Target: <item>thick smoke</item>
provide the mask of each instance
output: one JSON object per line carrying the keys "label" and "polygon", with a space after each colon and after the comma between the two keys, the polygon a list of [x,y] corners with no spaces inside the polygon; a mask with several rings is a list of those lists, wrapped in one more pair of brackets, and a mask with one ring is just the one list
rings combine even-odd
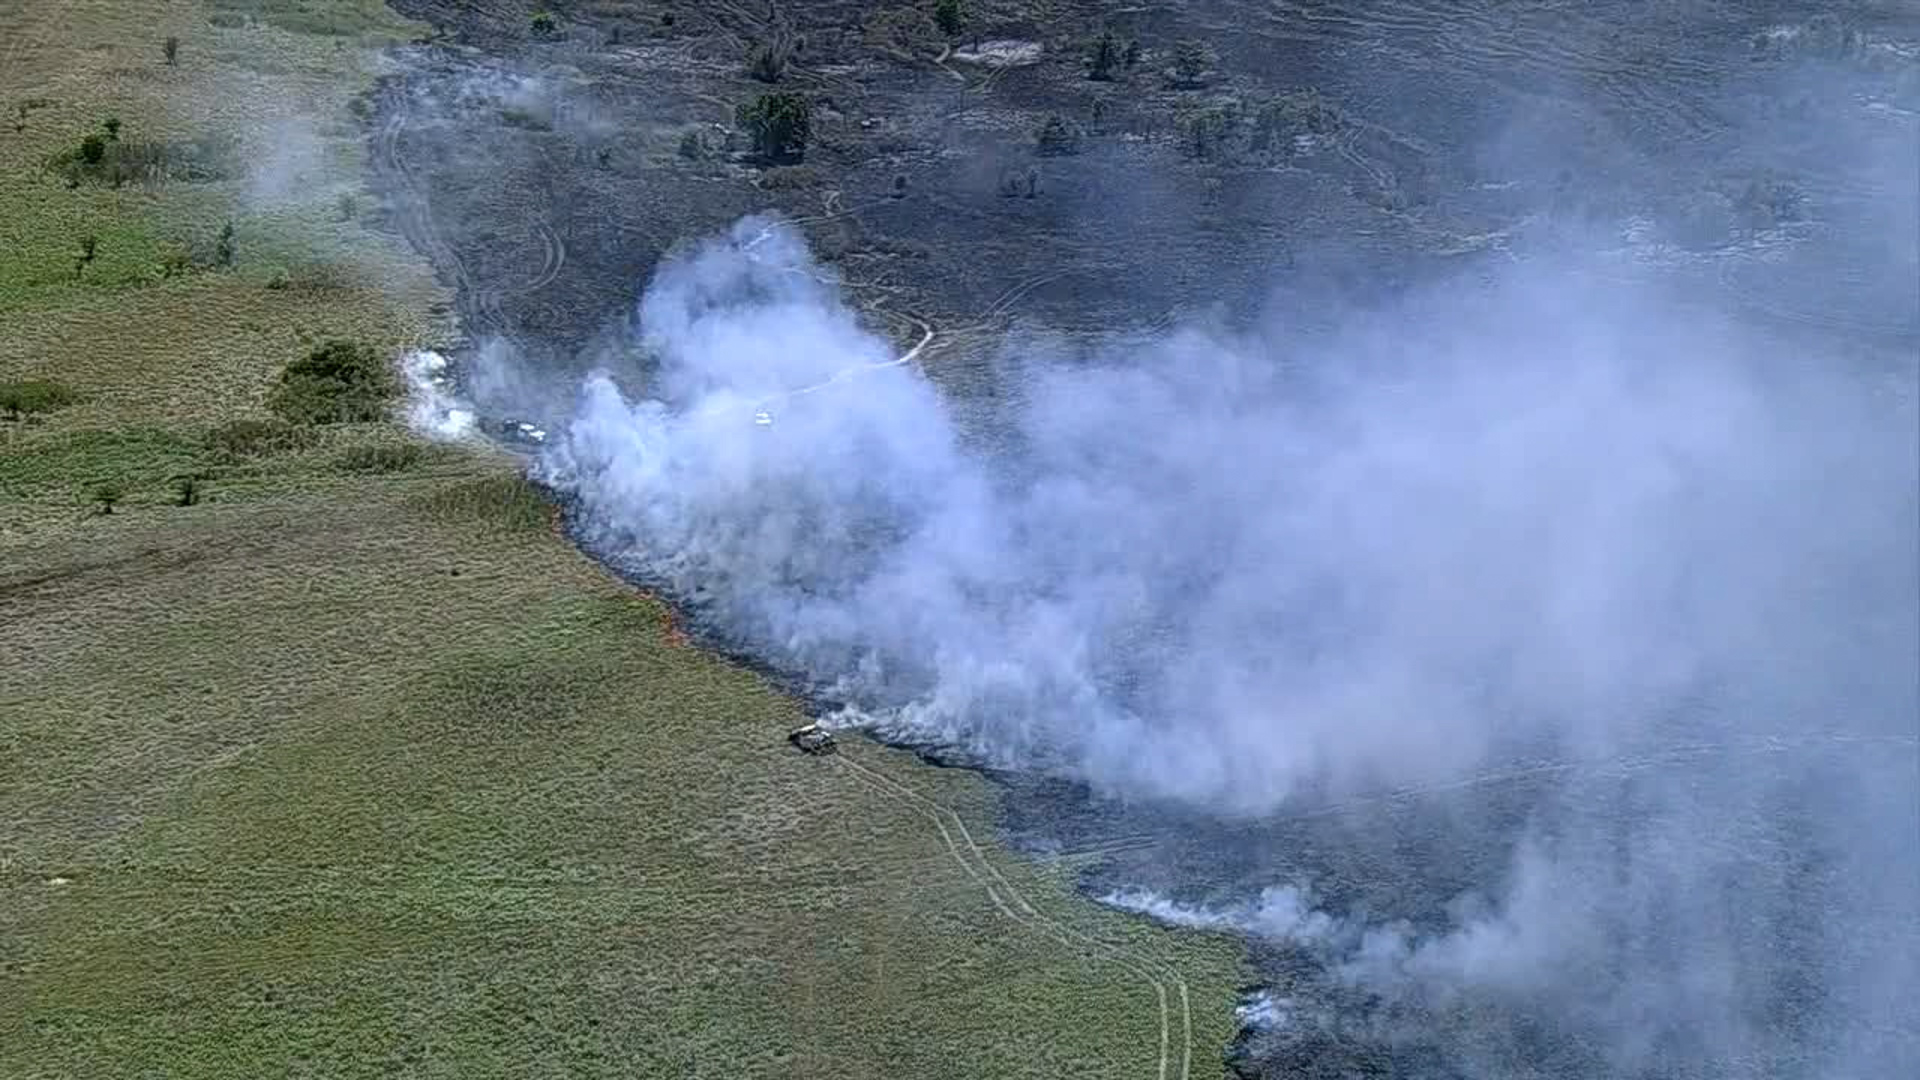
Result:
{"label": "thick smoke", "polygon": [[[618,352],[583,387],[555,386],[494,341],[462,373],[483,408],[536,418],[551,431],[537,468],[570,502],[594,552],[669,590],[723,638],[850,703],[842,718],[1001,764],[1064,774],[1130,803],[1234,820],[1245,834],[1344,807],[1396,806],[1434,831],[1478,835],[1497,812],[1446,801],[1454,793],[1527,788],[1481,842],[1504,873],[1405,872],[1449,880],[1426,912],[1363,883],[1418,843],[1353,824],[1351,863],[1217,886],[1175,881],[1165,895],[1122,884],[1108,901],[1186,927],[1248,932],[1294,962],[1256,1011],[1269,1061],[1380,1076],[1380,1061],[1337,1063],[1353,1045],[1448,1046],[1444,1061],[1392,1056],[1397,1075],[1887,1077],[1920,1072],[1920,766],[1920,432],[1911,336],[1920,259],[1911,112],[1870,140],[1838,125],[1804,157],[1858,156],[1862,179],[1811,191],[1809,216],[1752,239],[1726,226],[1693,246],[1667,244],[1658,228],[1559,238],[1561,253],[1521,252],[1511,270],[1438,281],[1371,308],[1277,306],[1252,330],[1189,329],[1145,345],[1035,338],[1002,343],[991,408],[929,380],[939,349],[913,357],[867,330],[791,229],[756,219],[659,267]],[[1872,272],[1855,278],[1780,253],[1839,226]],[[1894,363],[1824,341],[1825,330],[1876,328],[1905,352]],[[539,85],[464,88],[483,110],[538,107]],[[1708,278],[1744,290],[1738,304],[1691,290]],[[1621,285],[1635,261],[1660,264],[1657,284]],[[1519,139],[1513,154],[1551,162],[1551,150]]]}
{"label": "thick smoke", "polygon": [[548,470],[580,503],[596,546],[693,601],[725,633],[779,664],[812,675],[901,733],[967,747],[992,760],[1049,764],[1111,791],[1249,813],[1271,811],[1302,786],[1440,783],[1522,744],[1590,757],[1677,733],[1677,702],[1740,693],[1748,730],[1796,732],[1837,719],[1823,710],[1848,697],[1884,702],[1909,669],[1897,651],[1912,640],[1914,473],[1911,402],[1695,312],[1620,290],[1570,295],[1543,272],[1524,282],[1437,290],[1335,338],[1183,336],[1127,356],[1004,370],[1024,401],[992,446],[972,437],[934,386],[857,323],[786,231],[758,223],[661,270],[638,316],[657,373],[634,397],[603,376],[591,380]]}
{"label": "thick smoke", "polygon": [[639,307],[634,354],[589,381],[541,468],[577,505],[591,547],[689,601],[716,630],[765,659],[819,681],[893,734],[964,748],[991,762],[1057,770],[1114,795],[1248,817],[1385,789],[1434,792],[1534,769],[1562,780],[1523,831],[1504,883],[1461,896],[1436,927],[1317,909],[1311,882],[1276,884],[1250,903],[1213,909],[1130,893],[1112,899],[1181,924],[1240,928],[1311,951],[1336,980],[1324,1001],[1361,993],[1384,1040],[1504,1009],[1512,1023],[1459,1066],[1487,1076],[1548,1058],[1594,1073],[1637,1075],[1722,1063],[1700,1075],[1852,1076],[1914,1062],[1912,994],[1920,979],[1910,877],[1920,860],[1913,822],[1920,485],[1912,373],[1816,354],[1674,300],[1536,265],[1503,281],[1443,284],[1353,320],[1343,333],[1290,334],[1283,312],[1258,333],[1187,333],[1123,355],[1050,346],[1044,365],[1010,354],[999,371],[1012,412],[979,424],[855,318],[791,231],[752,220],[660,269]]}

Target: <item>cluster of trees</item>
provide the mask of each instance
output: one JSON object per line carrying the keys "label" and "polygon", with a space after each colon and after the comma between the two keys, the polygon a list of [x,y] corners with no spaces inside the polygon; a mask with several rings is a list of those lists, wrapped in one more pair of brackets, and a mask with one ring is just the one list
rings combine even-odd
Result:
{"label": "cluster of trees", "polygon": [[[1087,63],[1088,77],[1095,81],[1114,81],[1122,74],[1134,71],[1144,58],[1143,46],[1136,38],[1123,44],[1110,30],[1102,33],[1089,48]],[[1189,39],[1176,42],[1172,48],[1167,78],[1174,87],[1190,89],[1203,85],[1213,62],[1210,50],[1201,42]]]}

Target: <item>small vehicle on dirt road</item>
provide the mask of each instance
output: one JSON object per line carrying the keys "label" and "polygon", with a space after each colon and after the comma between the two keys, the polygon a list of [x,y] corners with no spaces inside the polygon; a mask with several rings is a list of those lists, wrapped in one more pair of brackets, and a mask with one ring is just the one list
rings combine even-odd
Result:
{"label": "small vehicle on dirt road", "polygon": [[830,754],[836,752],[836,743],[833,734],[815,722],[794,730],[788,736],[790,742],[804,753],[815,755]]}

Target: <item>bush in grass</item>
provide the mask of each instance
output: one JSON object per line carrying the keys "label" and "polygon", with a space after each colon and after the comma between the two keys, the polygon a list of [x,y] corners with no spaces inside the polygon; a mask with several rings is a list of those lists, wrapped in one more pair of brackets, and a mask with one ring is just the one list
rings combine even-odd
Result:
{"label": "bush in grass", "polygon": [[314,433],[309,429],[278,419],[249,419],[231,421],[210,431],[205,440],[207,446],[217,457],[230,462],[304,449],[314,442]]}
{"label": "bush in grass", "polygon": [[385,417],[389,404],[402,390],[394,370],[367,345],[335,339],[325,343],[304,358],[288,365],[268,398],[269,409],[292,423],[311,425],[376,421]]}
{"label": "bush in grass", "polygon": [[0,413],[9,419],[18,420],[24,417],[52,412],[79,401],[79,395],[64,385],[47,380],[26,380],[14,382],[0,383]]}

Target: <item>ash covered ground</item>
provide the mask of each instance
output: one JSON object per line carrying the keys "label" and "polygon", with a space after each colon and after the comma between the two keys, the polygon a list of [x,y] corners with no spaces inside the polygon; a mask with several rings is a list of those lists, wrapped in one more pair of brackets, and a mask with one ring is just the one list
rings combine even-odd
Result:
{"label": "ash covered ground", "polygon": [[[995,769],[1009,790],[1008,835],[1039,857],[1080,860],[1089,893],[1154,918],[1246,936],[1260,978],[1228,1066],[1243,1076],[1831,1077],[1902,1074],[1920,1066],[1920,804],[1915,365],[1920,333],[1920,20],[1896,4],[973,4],[958,36],[878,4],[554,4],[555,34],[533,36],[517,6],[403,3],[444,35],[401,51],[367,119],[392,220],[460,290],[465,389],[485,415],[551,431],[539,469],[570,501],[586,546],[681,600],[714,637],[933,755]],[[814,131],[803,161],[775,167],[739,154],[733,108],[773,88],[807,95]],[[1142,43],[1111,81],[1086,77],[1091,42]],[[788,59],[772,85],[748,75],[749,52],[777,42]],[[1180,73],[1180,41],[1204,43],[1202,70]]]}

